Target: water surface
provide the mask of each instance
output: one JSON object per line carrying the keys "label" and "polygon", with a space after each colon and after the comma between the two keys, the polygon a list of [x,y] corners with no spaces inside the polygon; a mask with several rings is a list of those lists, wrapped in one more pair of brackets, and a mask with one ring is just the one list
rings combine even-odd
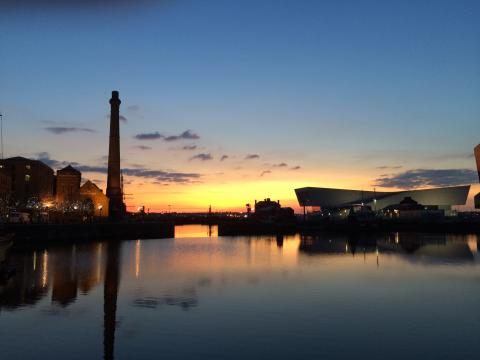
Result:
{"label": "water surface", "polygon": [[290,236],[218,237],[216,228],[187,226],[176,228],[176,239],[88,243],[30,249],[11,249],[7,261],[17,269],[16,275],[0,285],[0,343],[1,359],[149,359],[153,358],[172,359],[310,359],[314,358],[345,359],[477,359],[480,336],[480,275],[478,247],[479,239],[476,235],[409,234]]}

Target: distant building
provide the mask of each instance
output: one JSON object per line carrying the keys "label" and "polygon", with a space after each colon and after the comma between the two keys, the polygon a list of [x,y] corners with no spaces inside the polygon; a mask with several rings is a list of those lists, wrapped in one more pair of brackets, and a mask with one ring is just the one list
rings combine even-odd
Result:
{"label": "distant building", "polygon": [[24,201],[30,198],[35,197],[40,200],[53,197],[54,187],[54,172],[49,166],[38,160],[33,160],[22,157],[14,157],[3,160],[3,165],[6,175],[10,177],[11,181],[11,195],[15,200]]}
{"label": "distant building", "polygon": [[81,172],[75,169],[70,165],[62,169],[57,171],[56,182],[56,201],[58,205],[66,203],[79,200],[80,196]]}
{"label": "distant building", "polygon": [[80,198],[84,201],[91,201],[93,208],[94,216],[101,217],[109,217],[109,200],[108,198],[99,187],[89,180],[83,184],[80,189]]}
{"label": "distant building", "polygon": [[274,220],[287,219],[294,218],[294,213],[293,209],[288,207],[286,208],[282,208],[279,201],[273,201],[269,198],[267,198],[262,201],[255,201],[255,212],[254,217],[261,219],[269,219]]}

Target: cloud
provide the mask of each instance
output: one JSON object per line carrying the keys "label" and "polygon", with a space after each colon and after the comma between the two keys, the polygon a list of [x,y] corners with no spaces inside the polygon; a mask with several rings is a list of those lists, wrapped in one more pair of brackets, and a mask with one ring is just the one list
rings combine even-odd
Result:
{"label": "cloud", "polygon": [[208,161],[213,159],[214,158],[210,155],[212,154],[200,153],[190,158],[190,161],[195,160]]}
{"label": "cloud", "polygon": [[[159,182],[166,183],[191,183],[198,182],[202,174],[194,173],[173,172],[167,171],[150,169],[138,166],[140,167],[124,168],[121,170],[124,175],[148,179],[153,179]],[[42,152],[37,154],[37,159],[52,167],[57,168],[64,167],[70,164],[82,173],[94,173],[107,174],[108,170],[107,166],[94,166],[81,164],[74,162],[70,163],[53,159],[50,156],[47,152]]]}
{"label": "cloud", "polygon": [[220,159],[220,161],[223,161],[229,158],[229,156],[227,155],[222,155]]}
{"label": "cloud", "polygon": [[[95,0],[20,0],[16,1],[6,0],[0,0],[0,4],[4,10],[19,10],[27,8],[32,9],[32,8],[41,9],[70,9],[74,10],[85,9],[108,9],[112,6],[116,6],[120,5],[133,7],[138,5],[139,3],[143,5],[154,2],[151,0],[101,0],[103,1]],[[165,0],[162,2],[166,3],[169,1]]]}
{"label": "cloud", "polygon": [[73,127],[46,127],[45,130],[52,133],[56,135],[60,135],[68,133],[76,133],[81,132],[92,133],[97,132],[94,130],[89,128]]}
{"label": "cloud", "polygon": [[121,115],[119,117],[120,121],[124,122],[125,124],[127,122],[127,118],[125,116]]}
{"label": "cloud", "polygon": [[376,169],[381,170],[389,170],[387,169],[395,170],[403,168],[403,166],[377,166]]}
{"label": "cloud", "polygon": [[189,151],[197,149],[197,145],[186,145],[181,148],[184,150],[185,150]]}
{"label": "cloud", "polygon": [[272,167],[286,167],[289,165],[283,162],[281,163],[272,165],[274,166]]}
{"label": "cloud", "polygon": [[131,105],[126,107],[127,111],[132,112],[138,112],[140,110],[140,106],[138,105]]}
{"label": "cloud", "polygon": [[290,169],[292,170],[298,170],[302,168],[299,166],[295,166]]}
{"label": "cloud", "polygon": [[151,148],[153,147],[142,145],[137,145],[139,146],[134,146],[134,148],[144,151],[153,149]]}
{"label": "cloud", "polygon": [[476,171],[469,169],[413,169],[401,173],[382,176],[375,180],[375,186],[386,187],[404,188],[407,189],[432,186],[451,186],[475,183],[478,181],[478,176]]}
{"label": "cloud", "polygon": [[198,135],[190,130],[187,130],[185,131],[179,135],[173,135],[165,137],[164,136],[164,140],[169,142],[173,141],[182,140],[195,140],[200,139],[199,135]]}
{"label": "cloud", "polygon": [[158,132],[146,133],[142,133],[135,135],[134,139],[135,138],[138,140],[156,140],[163,139],[164,141],[171,142],[181,140],[196,140],[201,138],[198,134],[194,133],[190,130],[187,130],[182,133],[178,135],[174,135],[166,136]]}
{"label": "cloud", "polygon": [[158,132],[154,132],[152,133],[142,133],[135,135],[135,138],[138,140],[155,140],[164,138],[165,137]]}
{"label": "cloud", "polygon": [[260,176],[262,177],[267,174],[270,174],[272,172],[270,170],[266,170],[262,172]]}
{"label": "cloud", "polygon": [[245,160],[248,160],[257,159],[261,157],[257,154],[248,154],[245,158]]}

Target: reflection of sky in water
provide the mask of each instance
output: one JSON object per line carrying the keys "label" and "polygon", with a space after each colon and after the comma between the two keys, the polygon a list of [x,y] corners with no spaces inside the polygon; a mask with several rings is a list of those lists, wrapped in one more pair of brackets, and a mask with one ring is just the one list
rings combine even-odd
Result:
{"label": "reflection of sky in water", "polygon": [[18,274],[0,287],[0,342],[5,358],[101,358],[114,345],[116,358],[264,358],[348,358],[361,356],[369,359],[438,358],[467,359],[476,357],[480,319],[480,272],[478,266],[478,237],[472,236],[413,234],[292,236],[218,237],[215,230],[210,238],[203,227],[183,227],[176,232],[176,239],[126,241],[120,244],[104,243],[81,244],[30,251],[11,251],[7,261],[16,266]]}

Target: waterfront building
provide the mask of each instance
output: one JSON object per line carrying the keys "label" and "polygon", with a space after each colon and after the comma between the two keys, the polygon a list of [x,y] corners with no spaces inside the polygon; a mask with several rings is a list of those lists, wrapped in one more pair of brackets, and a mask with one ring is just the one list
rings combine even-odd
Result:
{"label": "waterfront building", "polygon": [[256,218],[265,219],[286,220],[294,217],[294,210],[288,207],[286,208],[281,207],[280,201],[273,201],[269,198],[267,198],[262,201],[255,201],[255,205],[254,209],[255,211],[254,215]]}
{"label": "waterfront building", "polygon": [[70,165],[64,168],[57,171],[56,182],[56,201],[58,205],[59,205],[79,200],[80,196],[81,172],[75,169]]}
{"label": "waterfront building", "polygon": [[295,190],[299,204],[303,207],[318,207],[322,209],[349,209],[357,205],[367,206],[376,211],[399,204],[406,198],[428,208],[436,207],[434,208],[448,212],[455,205],[465,205],[467,200],[468,194],[470,189],[470,185],[464,186],[458,186],[427,189],[385,192],[323,188],[310,187],[300,188]]}
{"label": "waterfront building", "polygon": [[109,199],[98,186],[89,180],[87,180],[80,188],[80,198],[84,201],[91,201],[93,206],[94,216],[99,217],[109,217]]}
{"label": "waterfront building", "polygon": [[6,174],[10,177],[11,185],[11,194],[14,200],[25,201],[30,198],[36,198],[40,200],[53,197],[54,187],[54,170],[39,160],[33,160],[18,156],[3,160],[3,167]]}

